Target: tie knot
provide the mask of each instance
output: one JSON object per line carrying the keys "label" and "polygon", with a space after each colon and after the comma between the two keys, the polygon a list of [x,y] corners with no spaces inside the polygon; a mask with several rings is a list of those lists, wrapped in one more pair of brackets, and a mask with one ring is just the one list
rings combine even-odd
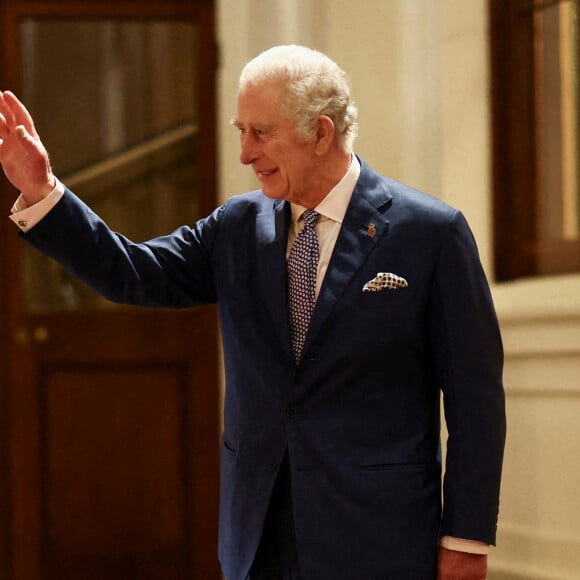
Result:
{"label": "tie knot", "polygon": [[312,209],[308,209],[303,212],[302,217],[304,221],[306,227],[310,228],[314,227],[316,223],[319,216],[319,213]]}

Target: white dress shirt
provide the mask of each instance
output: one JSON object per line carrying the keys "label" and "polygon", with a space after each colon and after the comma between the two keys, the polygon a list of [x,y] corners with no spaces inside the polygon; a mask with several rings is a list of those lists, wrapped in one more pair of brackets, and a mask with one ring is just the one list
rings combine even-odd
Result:
{"label": "white dress shirt", "polygon": [[[353,154],[351,164],[346,173],[340,181],[314,209],[320,215],[316,224],[316,231],[319,241],[319,259],[315,292],[317,299],[336,242],[339,234],[346,211],[360,173],[360,163]],[[293,242],[303,227],[304,223],[301,217],[306,208],[292,203],[291,208],[291,220],[288,235],[287,258]]]}
{"label": "white dress shirt", "polygon": [[64,193],[64,186],[57,178],[55,187],[51,193],[46,197],[32,206],[27,205],[21,194],[12,207],[12,214],[8,217],[17,225],[21,231],[26,232],[36,225],[41,219],[45,217],[61,198]]}

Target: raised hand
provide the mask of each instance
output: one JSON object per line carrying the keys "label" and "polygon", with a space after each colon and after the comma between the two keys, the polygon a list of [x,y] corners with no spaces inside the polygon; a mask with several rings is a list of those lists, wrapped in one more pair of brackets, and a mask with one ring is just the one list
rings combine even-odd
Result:
{"label": "raised hand", "polygon": [[26,202],[31,205],[46,197],[54,188],[56,181],[51,169],[47,152],[36,131],[32,117],[22,103],[9,91],[0,92],[0,163],[8,179],[22,194]]}

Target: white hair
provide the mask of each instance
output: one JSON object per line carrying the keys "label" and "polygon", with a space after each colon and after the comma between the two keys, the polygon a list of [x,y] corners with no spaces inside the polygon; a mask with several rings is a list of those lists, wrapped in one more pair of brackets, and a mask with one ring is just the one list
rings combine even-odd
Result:
{"label": "white hair", "polygon": [[246,64],[240,76],[239,85],[240,91],[251,85],[258,85],[265,82],[280,81],[287,83],[282,100],[283,114],[297,123],[299,132],[307,139],[316,131],[319,115],[326,115],[334,122],[336,145],[346,152],[351,152],[358,131],[357,118],[357,109],[351,97],[351,91],[344,71],[333,61],[321,52],[306,47],[294,45],[284,45],[268,49]]}

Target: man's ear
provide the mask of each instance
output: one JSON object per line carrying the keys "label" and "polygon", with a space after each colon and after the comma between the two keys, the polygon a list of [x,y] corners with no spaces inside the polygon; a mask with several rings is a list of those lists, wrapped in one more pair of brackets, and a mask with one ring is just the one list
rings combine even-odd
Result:
{"label": "man's ear", "polygon": [[316,135],[315,149],[316,155],[321,155],[327,152],[334,142],[335,130],[333,121],[327,115],[320,115],[318,119],[318,123]]}

